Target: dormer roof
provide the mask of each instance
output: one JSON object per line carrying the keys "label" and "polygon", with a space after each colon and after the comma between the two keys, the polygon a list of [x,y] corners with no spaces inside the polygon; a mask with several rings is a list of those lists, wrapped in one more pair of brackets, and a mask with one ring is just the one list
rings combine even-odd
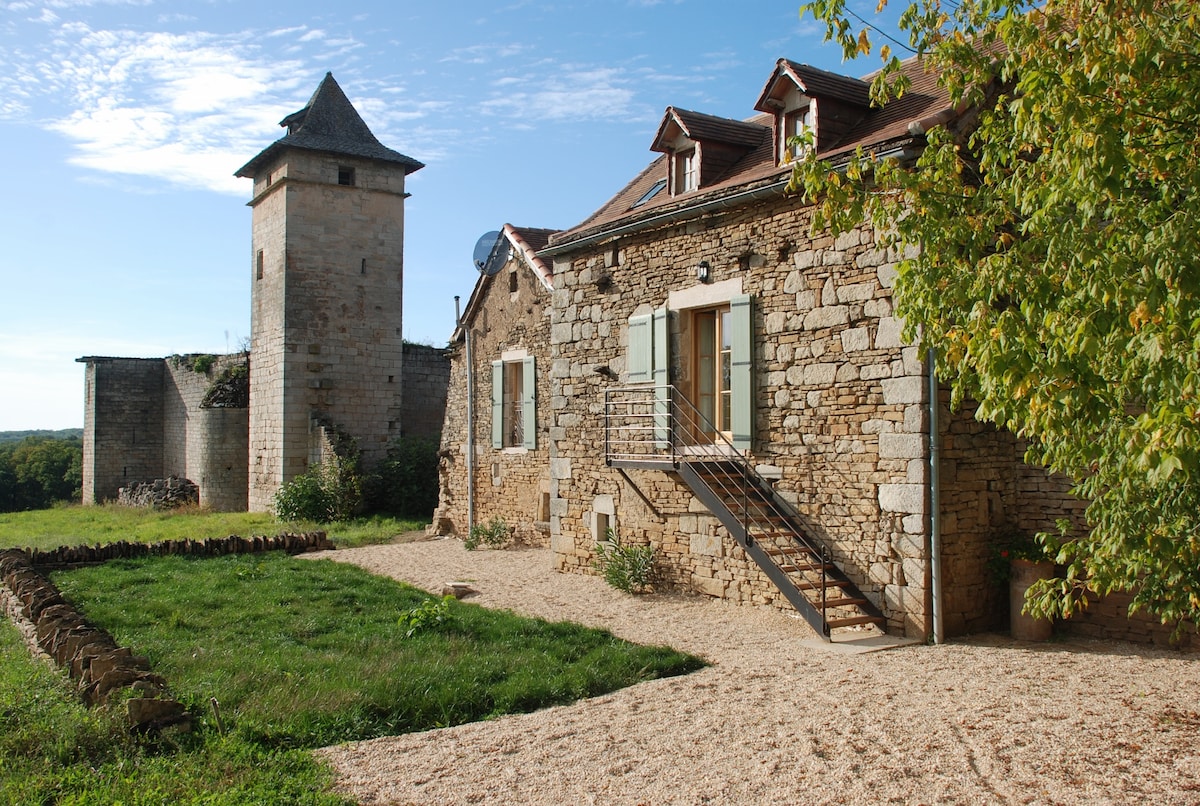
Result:
{"label": "dormer roof", "polygon": [[830,98],[860,107],[865,111],[870,107],[870,82],[837,74],[782,58],[780,58],[753,108],[764,113],[772,113],[779,109],[784,97],[793,86],[809,97]]}
{"label": "dormer roof", "polygon": [[[662,153],[603,206],[574,227],[554,235],[543,255],[547,257],[571,252],[575,248],[666,221],[677,220],[712,209],[724,209],[733,202],[783,194],[792,166],[779,159],[776,128],[784,108],[769,101],[783,99],[795,88],[819,103],[827,101],[824,121],[817,115],[817,157],[837,164],[848,160],[859,146],[871,152],[914,155],[924,144],[924,132],[934,125],[950,123],[965,111],[952,106],[946,92],[938,86],[937,76],[916,56],[900,65],[912,84],[904,95],[877,109],[869,106],[869,88],[873,74],[859,79],[842,76],[785,59],[779,59],[755,107],[766,112],[746,121],[735,121],[669,107],[651,149]],[[698,189],[681,194],[649,193],[668,176],[672,147],[677,147],[680,133],[702,144],[707,136],[733,154],[727,140],[742,136],[747,143],[751,132],[759,132],[759,143],[740,152],[719,172],[700,182]]]}
{"label": "dormer roof", "polygon": [[361,158],[400,165],[407,176],[423,167],[423,163],[382,145],[362,119],[331,74],[327,73],[305,107],[285,117],[280,123],[289,133],[270,145],[237,171],[234,176],[252,177],[285,149],[293,148]]}
{"label": "dormer roof", "polygon": [[717,143],[749,150],[758,146],[769,130],[758,124],[725,118],[668,106],[650,150],[662,153],[668,153],[673,150],[673,144],[681,134],[692,141]]}

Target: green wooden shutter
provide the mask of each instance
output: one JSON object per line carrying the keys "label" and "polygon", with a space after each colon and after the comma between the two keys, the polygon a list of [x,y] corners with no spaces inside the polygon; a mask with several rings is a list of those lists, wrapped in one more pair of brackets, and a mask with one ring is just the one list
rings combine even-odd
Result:
{"label": "green wooden shutter", "polygon": [[493,448],[503,448],[503,419],[504,397],[503,390],[504,366],[502,361],[492,361],[492,422],[491,427]]}
{"label": "green wooden shutter", "polygon": [[522,409],[524,448],[532,450],[537,447],[536,430],[536,391],[535,356],[527,356],[523,361],[522,375],[523,391]]}
{"label": "green wooden shutter", "polygon": [[733,445],[740,450],[749,450],[752,443],[754,415],[752,362],[753,340],[751,295],[737,295],[731,299],[731,407]]}
{"label": "green wooden shutter", "polygon": [[669,385],[670,381],[669,372],[670,357],[669,350],[669,312],[665,305],[652,313],[652,375],[655,388],[655,440],[659,449],[670,448],[670,408],[671,402]]}
{"label": "green wooden shutter", "polygon": [[633,384],[648,383],[652,381],[653,363],[652,315],[640,315],[631,317],[629,321],[629,332],[627,358],[628,383]]}

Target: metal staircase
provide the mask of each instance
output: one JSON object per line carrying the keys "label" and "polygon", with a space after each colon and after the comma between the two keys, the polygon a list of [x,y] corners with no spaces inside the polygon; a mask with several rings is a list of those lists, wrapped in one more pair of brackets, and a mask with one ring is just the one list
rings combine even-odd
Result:
{"label": "metal staircase", "polygon": [[778,496],[741,453],[721,434],[713,429],[691,403],[672,386],[610,388],[605,397],[605,447],[607,464],[620,468],[658,469],[678,475],[785,597],[817,632],[828,639],[834,628],[873,624],[882,629],[886,622],[881,612],[833,562],[828,548],[804,529],[798,513]]}

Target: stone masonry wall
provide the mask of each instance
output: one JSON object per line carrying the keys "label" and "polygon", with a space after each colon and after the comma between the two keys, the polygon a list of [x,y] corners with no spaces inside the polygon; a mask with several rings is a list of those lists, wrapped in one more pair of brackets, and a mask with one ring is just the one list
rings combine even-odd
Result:
{"label": "stone masonry wall", "polygon": [[417,344],[405,343],[403,347],[403,362],[401,392],[402,399],[401,420],[402,435],[407,437],[434,438],[441,434],[443,425],[450,374],[450,361],[447,349]]}
{"label": "stone masonry wall", "polygon": [[[250,454],[250,509],[267,509],[277,487],[307,469],[314,414],[355,438],[366,470],[385,455],[389,440],[401,434],[402,312],[404,169],[368,161],[291,150],[255,180],[252,262],[253,278],[251,423]],[[354,167],[355,185],[337,184],[339,166]],[[263,276],[258,278],[258,251],[263,251]]]}
{"label": "stone masonry wall", "polygon": [[96,504],[116,499],[119,488],[125,484],[148,481],[163,476],[163,389],[164,361],[160,359],[90,357],[79,360],[85,363],[85,422],[83,445],[83,503]]}
{"label": "stone masonry wall", "polygon": [[[594,370],[607,365],[625,383],[629,317],[669,303],[672,312],[672,381],[687,386],[690,310],[736,293],[753,294],[754,430],[752,461],[774,469],[777,491],[794,505],[817,537],[831,545],[838,563],[887,613],[890,630],[923,636],[929,627],[926,600],[927,464],[924,366],[916,349],[903,345],[890,298],[897,256],[875,248],[872,232],[864,227],[837,238],[809,236],[809,216],[798,200],[778,198],[631,236],[556,262],[552,327],[553,377],[552,535],[559,568],[588,571],[599,523],[616,525],[623,539],[656,544],[669,582],[728,599],[783,604],[784,600],[679,481],[664,473],[646,472],[632,477],[658,514],[652,513],[626,480],[604,465],[602,412],[605,378]],[[707,288],[695,279],[693,266],[706,259],[713,274]]]}
{"label": "stone masonry wall", "polygon": [[[474,319],[470,322],[474,363],[474,401],[468,401],[464,344],[456,344],[451,355],[450,379],[442,437],[439,503],[433,526],[439,533],[466,536],[468,532],[467,457],[467,407],[474,408],[474,523],[485,524],[497,516],[504,519],[520,542],[537,546],[548,546],[550,481],[549,438],[553,414],[550,407],[549,314],[550,294],[515,255],[504,269],[484,283]],[[492,361],[523,350],[536,357],[537,448],[492,448]],[[516,272],[517,291],[509,292],[509,272]]]}

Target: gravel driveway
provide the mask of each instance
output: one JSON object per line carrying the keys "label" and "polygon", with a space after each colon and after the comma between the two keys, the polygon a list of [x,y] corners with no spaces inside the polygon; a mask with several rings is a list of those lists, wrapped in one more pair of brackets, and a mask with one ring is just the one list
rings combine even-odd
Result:
{"label": "gravel driveway", "polygon": [[982,635],[939,646],[911,645],[868,653],[852,643],[831,646],[818,640],[804,621],[777,611],[688,596],[629,596],[608,588],[600,578],[554,573],[545,550],[467,551],[453,539],[368,547],[306,556],[348,562],[438,593],[445,582],[467,580],[481,593],[469,600],[484,606],[603,627],[632,642],[665,644],[706,657],[713,666],[687,676],[643,683],[603,697],[483,723],[336,746],[318,751],[337,771],[340,788],[365,804],[526,804],[876,803],[1200,804],[1200,656],[1110,642],[1074,641],[1026,645],[998,635]]}

